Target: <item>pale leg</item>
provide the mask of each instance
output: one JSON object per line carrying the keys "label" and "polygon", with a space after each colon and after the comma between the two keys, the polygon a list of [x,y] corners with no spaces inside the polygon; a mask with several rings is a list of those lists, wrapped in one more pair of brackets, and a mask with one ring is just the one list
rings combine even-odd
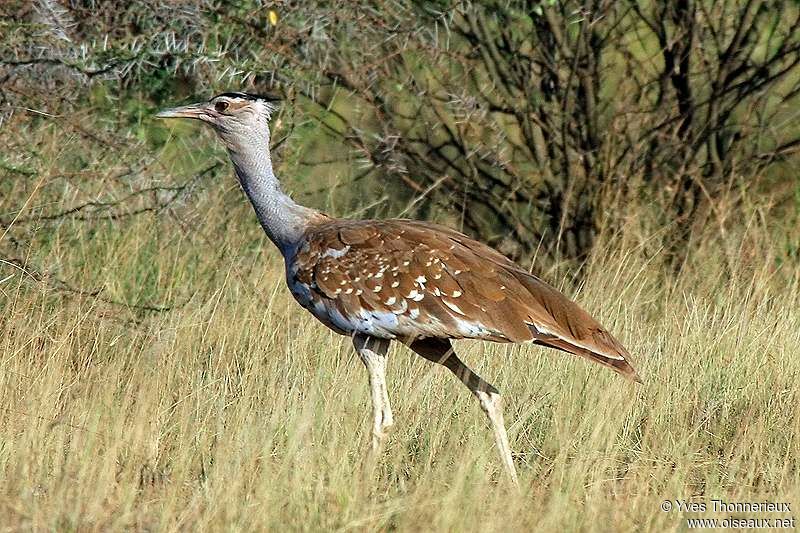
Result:
{"label": "pale leg", "polygon": [[373,453],[379,451],[387,435],[387,431],[393,424],[393,417],[386,387],[385,376],[389,340],[359,335],[355,335],[353,339],[354,346],[366,368],[368,373],[373,411],[372,446]]}
{"label": "pale leg", "polygon": [[410,348],[430,361],[441,364],[451,370],[460,381],[465,384],[478,400],[491,425],[498,450],[505,469],[514,484],[518,484],[517,475],[512,456],[502,412],[502,400],[498,390],[471,370],[456,356],[448,340],[431,338],[414,341],[410,344]]}

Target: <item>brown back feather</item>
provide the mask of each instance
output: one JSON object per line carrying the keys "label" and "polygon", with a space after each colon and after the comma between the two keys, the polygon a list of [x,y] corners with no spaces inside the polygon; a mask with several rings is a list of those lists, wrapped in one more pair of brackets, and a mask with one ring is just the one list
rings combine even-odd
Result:
{"label": "brown back feather", "polygon": [[630,356],[626,349],[590,315],[554,288],[519,267],[497,251],[454,230],[425,222],[406,220],[353,221],[329,219],[308,230],[305,243],[294,258],[295,276],[344,316],[355,316],[363,309],[397,316],[398,324],[392,334],[406,340],[429,337],[446,338],[479,338],[500,342],[533,342],[582,356],[604,365],[632,379],[638,380],[636,372],[626,361]]}

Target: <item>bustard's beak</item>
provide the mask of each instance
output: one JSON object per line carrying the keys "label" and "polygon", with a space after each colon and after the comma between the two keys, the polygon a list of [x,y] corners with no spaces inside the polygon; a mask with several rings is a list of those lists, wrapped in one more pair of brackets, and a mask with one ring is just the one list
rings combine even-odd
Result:
{"label": "bustard's beak", "polygon": [[191,105],[183,106],[160,111],[156,116],[158,118],[180,118],[201,119],[207,115],[204,104],[193,104]]}

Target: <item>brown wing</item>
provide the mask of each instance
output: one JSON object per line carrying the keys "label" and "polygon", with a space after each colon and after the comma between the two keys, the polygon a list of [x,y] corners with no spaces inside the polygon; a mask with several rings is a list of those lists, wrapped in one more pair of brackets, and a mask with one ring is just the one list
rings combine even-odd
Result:
{"label": "brown wing", "polygon": [[419,221],[401,220],[354,221],[330,220],[311,228],[294,262],[296,277],[321,299],[336,328],[409,341],[424,337],[457,338],[476,338],[502,342],[534,342],[588,358],[637,381],[639,377],[626,360],[628,351],[591,316],[550,285],[523,270],[497,251],[454,230]]}

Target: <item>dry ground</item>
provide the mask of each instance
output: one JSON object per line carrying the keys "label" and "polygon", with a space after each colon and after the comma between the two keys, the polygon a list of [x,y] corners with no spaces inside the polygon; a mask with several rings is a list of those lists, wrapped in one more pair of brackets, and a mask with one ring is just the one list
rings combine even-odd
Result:
{"label": "dry ground", "polygon": [[[0,231],[6,262],[0,265],[0,524],[2,530],[147,531],[354,530],[361,531],[684,530],[686,514],[659,510],[664,499],[791,502],[793,514],[800,505],[800,384],[800,293],[798,264],[787,261],[780,244],[763,225],[744,221],[741,232],[698,246],[680,275],[661,267],[656,230],[645,239],[637,228],[608,239],[588,265],[577,298],[627,344],[646,383],[640,387],[583,360],[545,349],[464,342],[457,344],[466,361],[505,393],[510,437],[522,484],[518,493],[505,482],[489,428],[473,398],[449,374],[396,347],[390,354],[389,384],[397,425],[373,470],[363,460],[369,441],[369,402],[366,374],[347,341],[324,329],[294,304],[283,286],[281,263],[260,232],[226,170],[204,192],[186,201],[194,213],[190,225],[170,211],[89,223],[71,216],[40,222],[28,215],[57,212],[92,196],[55,167],[2,186],[2,213],[19,219]],[[171,310],[145,311],[130,305],[168,305]],[[93,187],[112,187],[114,179],[105,177]]]}

